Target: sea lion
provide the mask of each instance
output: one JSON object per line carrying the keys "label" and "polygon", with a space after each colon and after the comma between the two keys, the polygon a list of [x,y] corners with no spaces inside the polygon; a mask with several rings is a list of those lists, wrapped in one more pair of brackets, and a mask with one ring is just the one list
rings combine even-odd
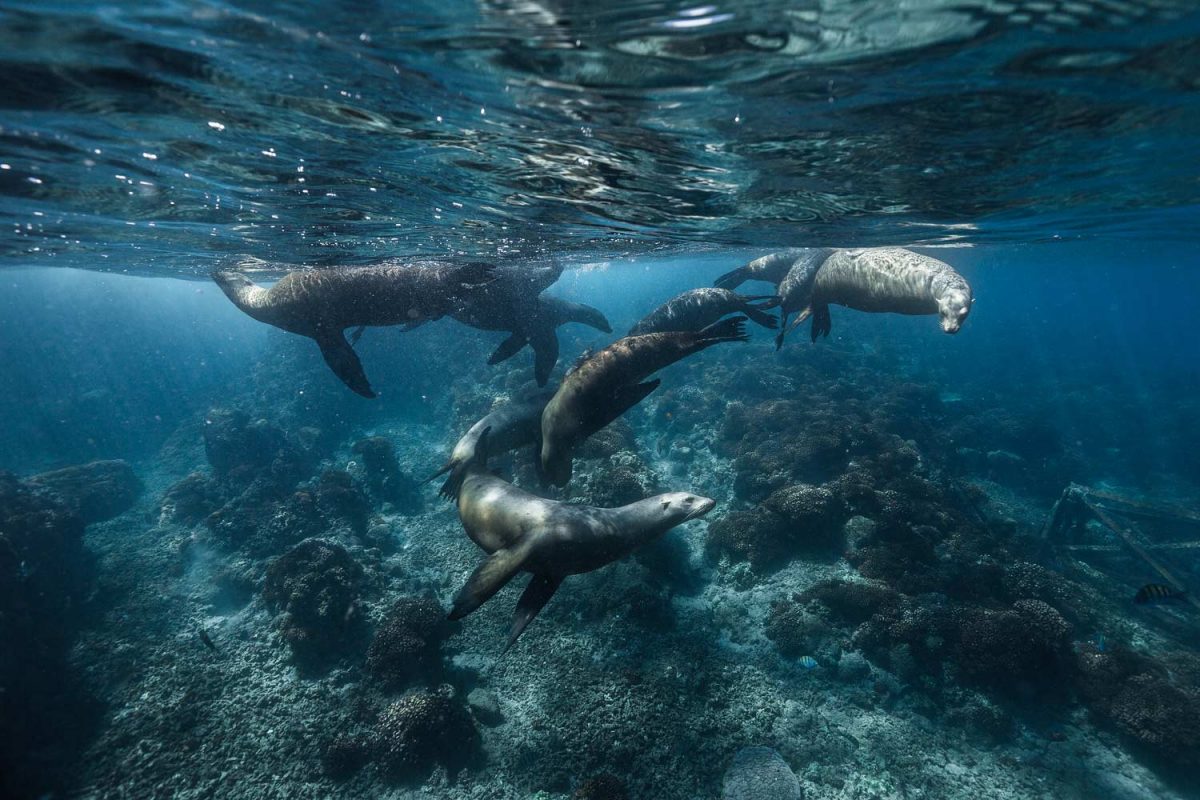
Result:
{"label": "sea lion", "polygon": [[538,268],[505,268],[498,280],[469,294],[464,303],[451,315],[459,321],[481,330],[510,332],[510,336],[500,343],[486,363],[494,365],[510,358],[528,344],[534,352],[535,380],[539,386],[545,386],[558,359],[559,347],[556,329],[567,322],[582,322],[610,334],[611,328],[601,312],[589,306],[540,296],[542,291],[554,283],[561,274],[561,266]]}
{"label": "sea lion", "polygon": [[731,290],[748,280],[757,280],[779,285],[797,259],[805,255],[814,248],[789,248],[754,259],[745,265],[718,277],[713,286]]}
{"label": "sea lion", "polygon": [[507,452],[536,442],[540,433],[540,420],[542,412],[555,390],[551,388],[540,388],[533,391],[527,391],[507,403],[500,405],[471,426],[455,445],[450,457],[442,467],[424,482],[430,481],[447,472],[451,473],[438,494],[449,499],[455,499],[467,466],[474,461],[480,438],[488,431],[489,450],[492,454]]}
{"label": "sea lion", "polygon": [[[942,331],[952,334],[958,331],[969,314],[973,303],[972,289],[966,280],[945,262],[902,248],[839,249],[825,261],[818,272],[811,291],[812,340],[830,334],[831,322],[828,305],[837,304],[867,312],[888,312],[912,315],[938,314]],[[795,329],[808,315],[802,312],[788,329]]]}
{"label": "sea lion", "polygon": [[718,343],[749,340],[744,329],[745,316],[726,318],[697,332],[654,333],[623,338],[597,353],[584,356],[566,376],[542,414],[541,425],[542,444],[539,462],[543,479],[560,487],[566,485],[571,476],[573,451],[575,446],[638,403],[659,385],[659,380],[639,382],[657,371],[685,357]]}
{"label": "sea lion", "polygon": [[788,316],[798,311],[806,318],[811,312],[812,287],[823,264],[834,251],[827,248],[805,248],[803,253],[796,258],[779,284],[778,290],[780,298],[780,331],[775,340],[777,350],[781,348],[787,330]]}
{"label": "sea lion", "polygon": [[449,619],[458,620],[480,607],[522,570],[534,574],[516,606],[505,651],[511,646],[551,598],[566,576],[594,571],[625,556],[682,523],[706,515],[716,504],[712,499],[684,492],[658,495],[617,508],[601,508],[553,501],[528,493],[491,474],[487,469],[488,431],[482,432],[459,489],[457,503],[461,521],[468,536],[488,554],[455,597]]}
{"label": "sea lion", "polygon": [[412,325],[442,317],[453,310],[463,294],[488,282],[495,265],[477,262],[461,263],[427,260],[393,260],[370,266],[336,269],[291,271],[268,289],[258,286],[237,270],[219,270],[211,276],[233,303],[254,319],[315,340],[328,366],[354,392],[370,399],[376,396],[350,343],[345,338],[344,329],[359,326]]}
{"label": "sea lion", "polygon": [[758,296],[745,296],[722,288],[698,288],[683,292],[660,306],[641,320],[630,329],[629,335],[639,335],[656,332],[697,331],[730,314],[743,313],[752,321],[764,327],[773,328],[778,324],[775,318],[765,313],[765,309],[773,308],[779,304],[779,298],[774,295]]}

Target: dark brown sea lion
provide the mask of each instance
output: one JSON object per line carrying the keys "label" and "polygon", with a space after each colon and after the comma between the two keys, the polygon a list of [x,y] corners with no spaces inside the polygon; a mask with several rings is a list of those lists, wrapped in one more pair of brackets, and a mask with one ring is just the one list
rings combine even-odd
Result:
{"label": "dark brown sea lion", "polygon": [[348,387],[364,397],[375,397],[360,361],[344,334],[346,328],[365,326],[413,325],[442,317],[454,310],[462,295],[488,282],[495,265],[476,262],[462,264],[428,260],[396,260],[370,266],[335,269],[307,269],[290,272],[268,289],[255,284],[241,272],[224,269],[213,274],[213,279],[237,307],[254,319],[315,340],[327,364]]}
{"label": "dark brown sea lion", "polygon": [[783,280],[794,263],[816,248],[788,248],[755,259],[743,266],[722,275],[716,279],[713,286],[731,290],[748,280],[757,280],[779,285]]}
{"label": "dark brown sea lion", "polygon": [[704,516],[715,506],[715,500],[683,492],[661,494],[617,508],[600,508],[553,501],[528,493],[491,474],[486,467],[488,435],[483,431],[456,497],[460,518],[469,537],[489,555],[454,598],[450,619],[460,619],[481,606],[522,570],[534,574],[518,601],[505,650],[509,648],[552,597],[566,576],[593,571],[622,558],[681,523]]}
{"label": "dark brown sea lion", "polygon": [[522,394],[493,410],[471,426],[455,445],[447,462],[425,481],[430,481],[447,472],[451,473],[438,493],[450,499],[455,498],[467,466],[474,461],[479,442],[486,430],[488,434],[489,450],[492,454],[507,452],[536,442],[540,435],[540,421],[542,412],[555,390],[551,388],[541,388]]}
{"label": "dark brown sea lion", "polygon": [[572,469],[572,457],[575,446],[638,403],[659,385],[659,379],[642,383],[646,377],[683,358],[718,343],[748,340],[744,328],[745,316],[737,316],[720,321],[697,332],[656,333],[622,338],[605,349],[583,358],[565,378],[543,413],[541,421],[542,444],[540,462],[543,479],[561,487],[569,481]]}
{"label": "dark brown sea lion", "polygon": [[743,313],[752,321],[764,327],[773,328],[779,324],[774,317],[765,313],[765,309],[773,308],[781,302],[775,295],[757,296],[745,296],[722,288],[698,288],[683,292],[660,306],[641,320],[630,329],[629,336],[658,332],[685,331],[697,331],[730,314]]}
{"label": "dark brown sea lion", "polygon": [[811,305],[812,288],[823,264],[834,251],[826,248],[807,248],[792,263],[778,288],[780,299],[780,331],[775,340],[777,350],[782,346],[784,337],[787,331],[788,317],[791,313],[799,312],[806,317],[811,313]]}
{"label": "dark brown sea lion", "polygon": [[[972,289],[965,279],[945,262],[902,248],[839,249],[825,261],[818,272],[811,291],[812,340],[828,335],[831,329],[830,304],[838,304],[861,311],[898,313],[909,315],[938,314],[943,332],[957,333],[970,312],[973,302]],[[802,323],[807,314],[801,313],[788,330]]]}
{"label": "dark brown sea lion", "polygon": [[451,315],[460,322],[482,330],[510,332],[510,336],[501,343],[488,359],[488,364],[493,365],[510,358],[527,345],[533,350],[536,383],[544,387],[558,359],[559,349],[556,328],[568,322],[580,322],[611,334],[611,328],[603,314],[592,307],[540,295],[544,290],[555,282],[561,273],[561,267],[504,267],[496,281],[469,293],[461,307]]}

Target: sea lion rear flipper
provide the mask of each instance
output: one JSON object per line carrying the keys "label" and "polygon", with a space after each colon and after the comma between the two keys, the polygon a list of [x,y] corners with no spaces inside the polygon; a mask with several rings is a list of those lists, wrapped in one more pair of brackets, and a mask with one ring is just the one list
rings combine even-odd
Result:
{"label": "sea lion rear flipper", "polygon": [[519,600],[513,617],[509,638],[503,652],[508,651],[529,624],[547,604],[561,584],[563,578],[556,576],[541,574],[535,574],[530,581]]}
{"label": "sea lion rear flipper", "polygon": [[801,310],[797,316],[789,325],[786,321],[786,314],[781,314],[784,323],[781,328],[775,339],[777,352],[782,346],[785,335],[796,329],[801,324],[814,312],[811,306],[810,306]]}
{"label": "sea lion rear flipper", "polygon": [[530,538],[514,547],[497,550],[476,568],[466,583],[455,596],[448,619],[455,620],[460,619],[478,608],[493,596],[517,574],[528,553]]}
{"label": "sea lion rear flipper", "polygon": [[529,341],[522,333],[514,332],[497,347],[487,360],[487,365],[494,365],[502,362],[510,358],[522,349]]}
{"label": "sea lion rear flipper", "polygon": [[828,305],[812,309],[811,341],[815,342],[819,336],[823,336],[827,337],[831,331],[831,317]]}
{"label": "sea lion rear flipper", "polygon": [[555,328],[551,326],[546,326],[541,329],[532,332],[529,338],[530,345],[534,352],[535,360],[535,379],[538,387],[544,387],[548,381],[550,374],[557,362],[559,354],[559,344]]}
{"label": "sea lion rear flipper", "polygon": [[750,320],[761,326],[769,329],[773,329],[777,327],[779,323],[775,317],[764,312],[762,308],[769,308],[774,306],[757,306],[746,303],[741,310]]}
{"label": "sea lion rear flipper", "polygon": [[747,317],[739,315],[720,320],[703,328],[697,332],[699,344],[703,346],[728,341],[748,341],[749,337],[744,328]]}
{"label": "sea lion rear flipper", "polygon": [[360,361],[353,348],[340,331],[327,331],[314,337],[328,366],[351,390],[364,397],[373,398],[377,396],[371,388]]}

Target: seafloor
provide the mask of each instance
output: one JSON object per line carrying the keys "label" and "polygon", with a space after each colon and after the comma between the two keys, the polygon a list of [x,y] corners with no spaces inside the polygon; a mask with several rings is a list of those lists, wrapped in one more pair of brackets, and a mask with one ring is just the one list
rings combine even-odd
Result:
{"label": "seafloor", "polygon": [[[481,556],[432,484],[419,485],[466,427],[529,378],[524,357],[488,369],[483,345],[464,345],[440,390],[395,420],[376,416],[325,373],[308,341],[273,334],[256,378],[224,404],[180,426],[153,460],[102,464],[37,479],[0,479],[0,508],[7,522],[5,638],[9,691],[0,697],[8,792],[76,797],[687,798],[760,797],[724,784],[736,754],[748,745],[774,748],[798,777],[805,798],[1195,798],[1200,754],[1200,658],[1186,609],[1133,607],[1120,551],[1085,561],[1044,553],[1039,536],[1047,511],[1068,481],[1121,483],[1146,466],[1125,451],[1095,450],[1048,421],[1066,418],[1117,442],[1139,400],[1114,394],[1097,403],[1093,385],[1049,397],[985,374],[965,380],[898,344],[885,353],[832,342],[773,351],[767,338],[707,352],[664,372],[660,390],[585,446],[568,497],[600,505],[622,504],[660,489],[689,489],[716,498],[718,509],[625,561],[568,582],[514,648],[500,657],[518,588],[510,587],[459,624],[447,624],[442,611]],[[528,452],[500,462],[520,482],[533,485]],[[1194,397],[1163,413],[1195,415]]]}

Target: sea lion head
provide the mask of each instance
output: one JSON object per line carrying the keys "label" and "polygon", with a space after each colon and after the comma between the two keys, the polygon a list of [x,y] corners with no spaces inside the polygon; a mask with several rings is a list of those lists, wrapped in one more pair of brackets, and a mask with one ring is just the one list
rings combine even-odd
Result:
{"label": "sea lion head", "polygon": [[944,332],[951,334],[957,333],[970,312],[973,302],[972,294],[968,285],[948,287],[938,298],[938,311],[941,327]]}
{"label": "sea lion head", "polygon": [[658,512],[664,517],[664,521],[669,523],[670,528],[688,521],[702,517],[712,510],[716,503],[713,499],[686,492],[674,492],[665,494],[652,498],[658,506]]}

